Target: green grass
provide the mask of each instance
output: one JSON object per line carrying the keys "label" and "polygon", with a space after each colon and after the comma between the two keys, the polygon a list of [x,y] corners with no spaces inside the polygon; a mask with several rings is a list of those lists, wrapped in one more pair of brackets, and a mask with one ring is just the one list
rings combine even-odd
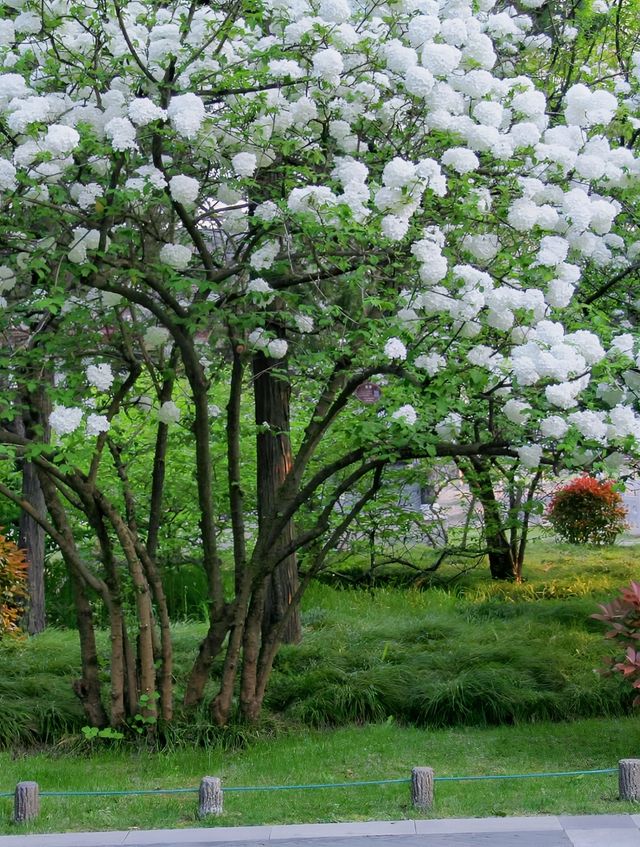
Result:
{"label": "green grass", "polygon": [[[269,718],[287,726],[327,727],[394,719],[396,723],[425,727],[504,724],[629,714],[632,696],[619,679],[605,679],[594,673],[613,646],[603,640],[603,626],[590,618],[598,602],[611,597],[636,574],[634,548],[599,549],[537,544],[531,548],[522,585],[491,582],[485,569],[472,572],[444,587],[423,589],[382,586],[371,591],[339,589],[315,583],[306,594],[303,608],[304,638],[300,646],[283,648],[276,660],[266,703]],[[17,643],[0,643],[0,746],[48,744],[80,731],[85,721],[70,684],[80,673],[76,633],[52,629],[37,637]],[[166,740],[172,744],[222,742],[235,747],[238,738],[212,730],[204,711],[196,720],[177,721]],[[205,625],[181,623],[174,625],[175,670],[178,697]],[[104,658],[103,679],[108,684],[107,633],[99,633],[99,648]]]}
{"label": "green grass", "polygon": [[[413,765],[432,765],[439,775],[518,773],[610,767],[637,751],[640,726],[631,714],[631,694],[619,679],[602,678],[595,671],[612,645],[604,641],[602,624],[589,618],[599,602],[609,598],[638,573],[634,548],[593,549],[537,544],[531,548],[523,585],[493,583],[482,569],[455,579],[455,567],[442,573],[443,585],[425,590],[383,585],[371,591],[338,589],[326,584],[313,584],[303,604],[304,641],[300,646],[283,648],[277,658],[267,699],[265,723],[256,730],[234,726],[222,731],[211,727],[204,709],[193,719],[180,721],[165,735],[165,752],[84,739],[80,731],[85,721],[70,684],[80,673],[77,637],[73,632],[52,629],[33,639],[0,643],[0,743],[1,791],[12,791],[17,781],[35,778],[44,790],[102,790],[196,786],[203,775],[220,775],[228,786],[263,784],[274,785],[407,777]],[[630,811],[633,807],[618,802],[615,774],[525,781],[438,783],[435,816]],[[227,793],[224,817],[208,824],[246,824],[412,817],[406,784],[312,791]],[[195,794],[157,797],[42,798],[42,815],[31,831],[196,826]],[[205,625],[181,622],[173,626],[178,696]],[[0,820],[5,831],[15,831],[10,822],[11,800],[0,800]],[[99,632],[99,649],[106,660],[109,637]],[[102,673],[106,686],[109,671],[105,660]]]}
{"label": "green grass", "polygon": [[[226,786],[283,785],[390,778],[408,778],[413,765],[433,766],[437,776],[483,775],[608,768],[637,751],[640,727],[635,717],[503,727],[429,730],[385,724],[329,730],[303,730],[256,743],[241,751],[181,750],[168,754],[109,748],[87,755],[70,755],[62,748],[44,753],[17,756],[0,752],[0,791],[12,791],[17,780],[37,780],[42,790],[106,790],[197,786],[202,775],[219,775]],[[11,800],[0,800],[0,828],[4,833],[225,825],[240,825],[352,820],[413,818],[420,815],[410,806],[408,784],[299,791],[226,793],[224,815],[202,823],[196,819],[196,795],[123,797],[42,798],[40,818],[33,825],[18,827],[10,823]],[[435,805],[428,817],[479,816],[511,814],[610,813],[637,811],[637,805],[617,801],[617,778],[614,774],[540,779],[436,783]]]}

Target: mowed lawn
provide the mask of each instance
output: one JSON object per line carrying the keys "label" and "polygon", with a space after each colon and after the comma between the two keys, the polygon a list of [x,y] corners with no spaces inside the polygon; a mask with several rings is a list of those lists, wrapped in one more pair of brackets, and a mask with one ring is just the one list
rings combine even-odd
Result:
{"label": "mowed lawn", "polygon": [[[431,588],[381,586],[372,590],[340,590],[325,584],[312,586],[303,605],[305,636],[301,646],[283,648],[275,667],[263,725],[254,729],[235,727],[220,731],[210,727],[205,710],[166,733],[162,751],[141,742],[85,741],[80,730],[85,722],[69,684],[79,671],[77,639],[73,631],[51,630],[26,642],[0,645],[0,791],[10,793],[18,780],[37,779],[43,791],[196,788],[202,775],[220,776],[228,788],[408,778],[413,765],[430,765],[441,776],[516,774],[610,768],[638,752],[640,723],[632,713],[631,694],[618,679],[603,678],[596,670],[613,647],[603,639],[603,626],[589,616],[637,573],[637,551],[632,547],[591,549],[539,544],[531,548],[523,586],[492,583],[482,569],[450,582],[453,572],[442,572],[443,585]],[[437,783],[434,816],[609,812],[628,811],[632,806],[618,802],[616,774]],[[266,791],[227,791],[224,816],[205,825],[222,825],[413,817],[407,782],[387,785]],[[41,818],[24,832],[196,825],[196,793],[134,797],[43,797]],[[193,656],[204,625],[188,621],[175,625],[178,689]],[[2,831],[13,832],[10,798],[2,798],[0,808]]]}

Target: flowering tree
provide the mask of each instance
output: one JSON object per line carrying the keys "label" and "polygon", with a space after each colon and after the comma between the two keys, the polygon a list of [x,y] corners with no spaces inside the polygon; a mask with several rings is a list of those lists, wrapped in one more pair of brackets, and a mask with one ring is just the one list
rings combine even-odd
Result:
{"label": "flowering tree", "polygon": [[[579,442],[632,449],[640,432],[631,394],[637,387],[635,328],[581,303],[581,288],[597,295],[594,277],[631,284],[639,253],[626,203],[640,176],[640,163],[630,144],[605,134],[612,120],[635,121],[640,54],[629,57],[623,86],[570,84],[556,109],[516,63],[520,53],[532,64],[544,43],[527,15],[488,0],[416,0],[384,5],[332,0],[219,4],[11,0],[0,12],[0,167],[4,365],[13,376],[2,413],[7,424],[25,402],[30,408],[32,436],[2,428],[0,439],[36,465],[49,516],[45,519],[6,484],[0,491],[25,507],[61,548],[75,586],[84,669],[79,691],[92,722],[104,722],[89,598],[98,595],[108,611],[111,633],[111,722],[117,725],[139,709],[150,722],[172,717],[171,636],[159,560],[167,465],[180,428],[188,430],[200,533],[192,540],[207,577],[210,624],[186,687],[186,705],[202,700],[212,661],[223,654],[222,676],[210,709],[217,724],[229,721],[238,676],[241,714],[251,720],[259,713],[273,660],[307,585],[340,537],[381,484],[387,463],[417,457],[513,456],[532,469]],[[147,427],[151,415],[156,428],[152,457],[138,452],[130,427]],[[234,585],[225,587],[219,548],[221,531],[232,538]],[[139,630],[133,640],[123,617],[123,592],[132,585]],[[353,392],[370,379],[382,386],[378,403],[361,404]],[[88,562],[81,529],[88,527],[100,549],[99,566]],[[244,456],[247,401],[253,403],[255,447]],[[247,486],[256,488],[257,528],[246,526]],[[56,438],[50,447],[41,442],[47,420]],[[333,508],[350,491],[349,509]],[[51,415],[36,390],[43,384]],[[304,576],[295,583],[295,555]],[[257,481],[246,473],[257,463]]]}

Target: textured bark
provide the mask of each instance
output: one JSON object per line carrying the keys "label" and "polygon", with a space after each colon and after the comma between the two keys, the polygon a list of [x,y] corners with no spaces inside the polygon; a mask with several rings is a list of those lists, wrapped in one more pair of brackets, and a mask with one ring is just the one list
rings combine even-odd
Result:
{"label": "textured bark", "polygon": [[[292,453],[289,433],[290,427],[290,401],[291,389],[284,363],[257,353],[253,359],[255,406],[255,419],[259,429],[257,437],[257,482],[259,527],[273,517],[278,511],[277,493],[292,465]],[[290,554],[274,570],[267,584],[264,602],[263,626],[266,631],[284,617],[298,586],[297,560],[295,554]],[[301,638],[300,613],[296,610],[290,617],[280,640],[286,643],[297,643]],[[276,543],[276,549],[288,548],[294,536],[293,521],[288,521]],[[269,428],[261,426],[268,422]]]}
{"label": "textured bark", "polygon": [[80,643],[82,671],[82,678],[73,683],[74,691],[82,703],[87,718],[91,726],[103,727],[107,725],[108,721],[101,699],[101,687],[99,675],[100,671],[91,606],[83,583],[79,576],[71,570],[71,575]]}
{"label": "textured bark", "polygon": [[516,576],[516,570],[511,548],[503,522],[500,505],[495,496],[489,468],[485,460],[478,457],[470,457],[468,465],[461,465],[466,480],[473,495],[482,504],[484,516],[484,535],[488,554],[491,577],[498,580],[514,580]]}
{"label": "textured bark", "polygon": [[14,797],[14,808],[13,819],[15,823],[23,823],[36,819],[40,811],[39,790],[38,782],[26,781],[17,784]]}
{"label": "textured bark", "polygon": [[199,802],[198,817],[203,818],[212,815],[220,815],[223,811],[223,793],[220,778],[205,776],[201,781],[199,789]]}
{"label": "textured bark", "polygon": [[432,808],[433,804],[434,778],[434,772],[432,768],[426,767],[417,767],[412,769],[411,782],[411,795],[412,805],[416,808],[427,810]]}
{"label": "textured bark", "polygon": [[619,796],[621,800],[625,800],[636,801],[640,800],[640,759],[623,759],[619,761]]}
{"label": "textured bark", "polygon": [[[45,531],[28,513],[23,512],[20,518],[18,546],[25,550],[28,563],[27,577],[28,581],[28,604],[25,617],[26,631],[31,635],[43,632],[46,626],[44,568],[45,546]],[[43,516],[46,512],[44,498],[34,466],[31,462],[25,462],[22,469],[22,496]]]}

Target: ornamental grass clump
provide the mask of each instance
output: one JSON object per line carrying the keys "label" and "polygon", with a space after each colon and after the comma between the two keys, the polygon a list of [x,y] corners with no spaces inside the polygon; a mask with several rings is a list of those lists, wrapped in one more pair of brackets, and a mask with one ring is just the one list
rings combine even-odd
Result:
{"label": "ornamental grass clump", "polygon": [[7,635],[16,635],[19,630],[18,622],[22,611],[22,607],[26,593],[27,564],[24,553],[11,541],[4,536],[0,534],[0,639]]}
{"label": "ornamental grass clump", "polygon": [[547,516],[554,530],[563,540],[576,544],[590,544],[601,545],[612,544],[618,535],[627,528],[626,516],[627,512],[619,492],[615,490],[613,481],[609,480],[600,481],[588,474],[575,479],[558,489],[552,498],[547,511]]}

